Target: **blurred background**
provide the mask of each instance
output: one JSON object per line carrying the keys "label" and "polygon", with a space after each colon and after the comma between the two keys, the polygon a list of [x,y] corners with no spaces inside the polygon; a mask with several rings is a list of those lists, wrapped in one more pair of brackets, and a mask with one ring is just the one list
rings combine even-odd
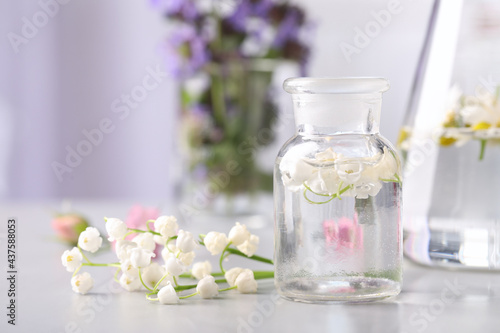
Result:
{"label": "blurred background", "polygon": [[[178,122],[178,82],[166,72],[165,58],[160,48],[172,26],[149,0],[127,2],[114,0],[61,0],[55,5],[51,0],[31,1],[18,0],[0,2],[0,33],[5,36],[0,44],[0,165],[0,198],[7,200],[24,200],[58,198],[85,198],[168,199],[174,196],[174,185],[177,180],[179,163],[175,150],[178,138],[175,134]],[[432,4],[430,0],[358,0],[330,1],[310,0],[300,4],[314,24],[314,33],[310,36],[311,54],[308,74],[312,76],[380,76],[390,79],[392,89],[384,95],[381,133],[395,143],[404,115]],[[346,54],[346,44],[354,45],[357,31],[374,21],[377,13],[388,8],[397,8],[379,32],[354,53]],[[102,136],[94,136],[96,144],[86,148],[88,153],[81,159],[75,159],[71,171],[58,174],[53,170],[59,163],[64,164],[69,152],[96,129],[101,129]],[[130,104],[129,112],[117,112],[117,107],[149,75],[153,86],[139,102]],[[293,124],[288,124],[289,128],[279,136],[270,153],[275,155],[280,146],[293,131]]]}

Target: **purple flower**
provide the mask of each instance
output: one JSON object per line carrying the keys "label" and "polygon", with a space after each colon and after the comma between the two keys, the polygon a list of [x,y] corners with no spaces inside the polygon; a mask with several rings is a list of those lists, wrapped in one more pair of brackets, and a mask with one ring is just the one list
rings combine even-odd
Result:
{"label": "purple flower", "polygon": [[237,7],[233,14],[228,18],[228,22],[232,25],[235,30],[241,32],[245,30],[245,24],[247,19],[250,15],[251,14],[251,10],[250,3],[246,1],[243,0]]}
{"label": "purple flower", "polygon": [[261,18],[266,18],[272,6],[273,5],[271,0],[261,0],[253,4],[253,15],[254,15]]}
{"label": "purple flower", "polygon": [[272,5],[272,0],[241,0],[234,12],[228,19],[228,20],[236,31],[245,32],[246,22],[249,17],[255,17],[266,18],[267,15]]}
{"label": "purple flower", "polygon": [[167,65],[171,73],[176,77],[183,77],[192,75],[207,63],[210,59],[207,43],[198,33],[194,27],[188,25],[184,25],[174,31],[167,42]]}
{"label": "purple flower", "polygon": [[193,1],[191,0],[150,0],[153,5],[165,11],[166,15],[170,17],[175,17],[187,21],[191,22],[198,18],[200,14],[199,13]]}
{"label": "purple flower", "polygon": [[282,23],[279,25],[276,37],[273,43],[273,47],[280,48],[284,46],[286,42],[290,40],[294,40],[294,41],[298,39],[299,30],[300,26],[300,17],[298,12],[294,10],[289,10]]}

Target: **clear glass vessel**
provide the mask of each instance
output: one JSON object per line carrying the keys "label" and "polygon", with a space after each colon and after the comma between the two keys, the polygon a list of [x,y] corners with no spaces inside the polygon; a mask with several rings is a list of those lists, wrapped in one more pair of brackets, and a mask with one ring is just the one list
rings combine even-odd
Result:
{"label": "clear glass vessel", "polygon": [[404,251],[409,258],[421,264],[452,268],[500,270],[500,141],[500,2],[491,0],[435,0],[426,40],[414,84],[414,88],[405,123],[400,135],[398,146],[404,159],[405,179],[404,199],[406,203],[403,217],[405,234]]}
{"label": "clear glass vessel", "polygon": [[285,81],[284,89],[292,95],[296,125],[296,133],[281,149],[276,160],[274,176],[275,224],[275,284],[280,295],[290,300],[306,302],[335,301],[346,302],[371,301],[397,295],[401,291],[402,275],[401,170],[399,158],[391,144],[379,134],[379,124],[382,94],[390,87],[387,80],[379,78],[293,78]]}

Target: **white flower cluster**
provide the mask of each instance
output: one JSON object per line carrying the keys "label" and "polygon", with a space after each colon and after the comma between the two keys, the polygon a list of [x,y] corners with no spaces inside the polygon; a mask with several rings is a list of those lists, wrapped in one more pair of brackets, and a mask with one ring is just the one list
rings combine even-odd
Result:
{"label": "white flower cluster", "polygon": [[336,153],[330,148],[315,154],[315,158],[303,158],[291,150],[284,155],[280,164],[283,184],[290,190],[294,192],[305,189],[314,194],[332,199],[342,196],[354,197],[362,199],[377,195],[382,187],[382,182],[400,182],[400,165],[393,152],[384,147],[383,152],[368,158],[348,158]]}
{"label": "white flower cluster", "polygon": [[75,247],[71,250],[66,250],[61,257],[62,265],[70,272],[75,272],[75,273],[71,280],[72,290],[78,293],[85,294],[93,287],[94,281],[89,273],[85,272],[85,273],[76,275],[82,264],[84,256],[81,250],[83,250],[94,253],[101,247],[103,241],[98,230],[92,227],[88,227],[79,235],[78,244],[79,248]]}
{"label": "white flower cluster", "polygon": [[223,233],[212,231],[207,234],[204,239],[204,243],[208,251],[213,255],[219,255],[230,243],[238,248],[237,249],[249,257],[253,256],[257,250],[259,242],[259,236],[253,235],[248,231],[246,226],[236,222],[236,224],[230,231],[228,236]]}
{"label": "white flower cluster", "polygon": [[[74,272],[71,282],[73,290],[78,293],[85,294],[93,287],[94,281],[89,273],[76,274],[82,266],[106,266],[117,267],[122,275],[117,280],[124,289],[131,291],[146,289],[157,295],[156,300],[163,304],[176,304],[180,300],[178,292],[187,289],[178,285],[177,279],[181,278],[192,277],[199,280],[196,286],[190,288],[196,288],[196,293],[183,298],[199,295],[203,298],[212,298],[217,296],[220,292],[217,282],[212,274],[212,266],[209,261],[194,263],[190,271],[189,267],[195,258],[195,249],[199,246],[192,233],[179,229],[176,218],[172,216],[162,216],[154,221],[155,231],[128,229],[125,223],[119,219],[114,218],[106,219],[106,228],[110,241],[115,241],[114,250],[119,262],[110,264],[94,264],[84,255],[83,251],[94,253],[101,247],[103,241],[97,228],[89,227],[79,235],[78,247],[65,251],[61,258],[63,266],[70,272]],[[202,243],[212,255],[221,255],[221,262],[232,244],[237,248],[239,255],[252,257],[257,250],[259,238],[248,231],[246,226],[237,223],[232,228],[228,235],[213,231],[204,236]],[[224,273],[221,265],[222,272],[216,274],[224,276],[230,287],[222,290],[236,289],[242,293],[251,293],[257,291],[257,284],[253,271],[248,269],[234,268]],[[163,264],[153,261],[157,244],[163,246],[161,253]],[[126,236],[134,233],[138,234],[131,240],[125,240]]]}
{"label": "white flower cluster", "polygon": [[500,86],[494,94],[482,86],[476,88],[476,95],[464,95],[458,86],[454,86],[450,92],[450,99],[448,107],[449,111],[441,129],[438,130],[436,134],[441,145],[449,145],[453,144],[460,146],[472,139],[484,140],[500,138]]}

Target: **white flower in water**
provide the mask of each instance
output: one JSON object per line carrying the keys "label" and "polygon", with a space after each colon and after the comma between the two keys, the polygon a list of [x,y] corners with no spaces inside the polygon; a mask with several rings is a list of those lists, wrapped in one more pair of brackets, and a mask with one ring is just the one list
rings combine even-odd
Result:
{"label": "white flower in water", "polygon": [[387,147],[384,147],[382,156],[380,160],[377,164],[373,166],[373,170],[374,174],[378,176],[378,179],[383,180],[396,180],[395,175],[399,173],[399,166],[397,161],[395,157],[392,152],[387,149]]}
{"label": "white flower in water", "polygon": [[296,192],[302,187],[304,182],[308,180],[311,176],[314,170],[313,166],[306,162],[302,158],[298,158],[292,165],[290,162],[286,165],[282,162],[280,165],[280,172],[281,170],[283,184],[291,191]]}
{"label": "white flower in water", "polygon": [[82,262],[83,258],[83,257],[80,251],[77,247],[75,247],[71,250],[66,250],[61,257],[62,265],[66,268],[68,272],[72,272],[80,266]]}
{"label": "white flower in water", "polygon": [[124,238],[128,231],[127,225],[122,221],[120,219],[114,218],[111,218],[107,219],[105,224],[106,230],[109,236],[107,240],[112,241],[119,240]]}
{"label": "white flower in water", "polygon": [[142,248],[150,251],[154,251],[156,246],[156,244],[153,238],[153,234],[149,232],[145,232],[138,235],[132,239],[132,242],[136,243],[138,246]]}
{"label": "white flower in water", "polygon": [[248,293],[255,293],[257,290],[257,283],[255,279],[253,271],[248,269],[245,269],[238,275],[235,281],[235,285],[237,286],[238,291],[245,294]]}
{"label": "white flower in water", "polygon": [[248,240],[247,240],[238,246],[237,247],[238,251],[239,250],[249,257],[253,256],[256,252],[258,248],[259,241],[259,237],[255,235],[251,235]]}
{"label": "white flower in water", "polygon": [[336,171],[332,166],[319,168],[305,184],[314,192],[318,194],[331,195],[338,191],[341,180]]}
{"label": "white flower in water", "polygon": [[211,275],[207,275],[199,281],[197,285],[196,290],[200,295],[203,298],[212,298],[217,296],[218,294],[218,286],[215,282],[215,278]]}
{"label": "white flower in water", "polygon": [[228,238],[230,242],[236,246],[238,246],[248,240],[251,234],[250,233],[247,229],[246,225],[242,225],[238,222],[236,222],[235,226],[233,226],[229,233],[229,237]]}
{"label": "white flower in water", "polygon": [[194,264],[192,270],[192,274],[196,279],[200,280],[206,276],[206,275],[210,275],[212,270],[212,267],[209,261],[205,261],[203,262],[198,262]]}
{"label": "white flower in water", "polygon": [[339,154],[335,153],[331,147],[321,152],[315,154],[315,159],[319,162],[333,162],[337,159],[341,157],[341,154]]}
{"label": "white flower in water", "polygon": [[378,194],[382,187],[382,185],[380,181],[373,181],[371,182],[364,182],[360,184],[357,184],[352,191],[353,194],[356,198],[361,199],[366,199],[370,196],[375,196]]}
{"label": "white flower in water", "polygon": [[179,298],[174,288],[170,282],[167,282],[167,284],[159,290],[158,295],[157,294],[160,303],[163,304],[175,304],[179,303]]}
{"label": "white flower in water", "polygon": [[364,169],[362,163],[350,160],[350,161],[341,162],[336,164],[335,168],[340,179],[343,183],[344,186],[354,184],[358,182]]}
{"label": "white flower in water", "polygon": [[78,246],[82,249],[89,252],[94,253],[101,247],[102,243],[102,239],[99,232],[96,228],[92,227],[87,227],[86,230],[81,233],[78,240]]}
{"label": "white flower in water", "polygon": [[194,251],[186,252],[184,252],[176,251],[175,254],[180,261],[181,261],[183,265],[187,266],[191,265],[196,255]]}
{"label": "white flower in water", "polygon": [[162,236],[167,238],[175,236],[177,233],[178,228],[177,219],[173,216],[159,216],[154,223],[155,231],[161,234]]}
{"label": "white flower in water", "polygon": [[177,276],[181,274],[184,271],[185,267],[182,262],[173,255],[172,255],[166,260],[165,265],[167,272],[171,274],[173,276]]}
{"label": "white flower in water", "polygon": [[88,272],[85,272],[81,274],[78,274],[71,279],[71,283],[73,291],[77,293],[84,294],[88,293],[89,290],[93,287],[94,281],[91,276]]}
{"label": "white flower in water", "polygon": [[192,233],[187,231],[181,230],[180,230],[178,234],[178,238],[176,240],[176,245],[177,249],[183,252],[190,252],[194,250],[197,246],[197,245],[196,241],[195,241]]}
{"label": "white flower in water", "polygon": [[150,265],[152,256],[153,257],[155,257],[155,254],[151,251],[138,247],[131,249],[130,252],[130,262],[134,268],[142,268],[147,266]]}
{"label": "white flower in water", "polygon": [[116,242],[115,247],[115,251],[117,256],[120,261],[121,262],[122,262],[129,259],[130,258],[131,250],[138,247],[139,246],[135,243],[131,241],[125,240],[120,240]]}
{"label": "white flower in water", "polygon": [[138,268],[136,268],[134,267],[129,259],[127,259],[122,262],[120,267],[123,274],[128,276],[129,278],[133,279],[138,277]]}
{"label": "white flower in water", "polygon": [[[141,270],[141,275],[144,282],[147,286],[151,288],[151,289],[155,287],[158,282],[167,274],[166,267],[162,266],[155,262],[154,261],[151,265]],[[169,282],[173,283],[172,276],[168,275],[165,279],[164,278],[158,287],[166,286]]]}
{"label": "white flower in water", "polygon": [[279,167],[282,177],[283,184],[291,191],[295,192],[301,189],[304,182],[310,178],[314,170],[313,166],[305,161],[303,157],[312,151],[317,150],[317,143],[309,142],[296,147],[292,147],[285,153],[280,162]]}
{"label": "white flower in water", "polygon": [[229,270],[227,270],[224,276],[227,282],[231,287],[235,285],[236,278],[237,278],[239,274],[243,272],[245,270],[242,268],[236,267]]}
{"label": "white flower in water", "polygon": [[126,290],[130,292],[135,291],[140,289],[142,285],[138,277],[131,277],[123,273],[119,280],[120,285]]}
{"label": "white flower in water", "polygon": [[204,242],[205,246],[209,252],[213,255],[217,255],[221,253],[227,245],[229,241],[226,235],[227,234],[212,231],[208,233],[204,239]]}

